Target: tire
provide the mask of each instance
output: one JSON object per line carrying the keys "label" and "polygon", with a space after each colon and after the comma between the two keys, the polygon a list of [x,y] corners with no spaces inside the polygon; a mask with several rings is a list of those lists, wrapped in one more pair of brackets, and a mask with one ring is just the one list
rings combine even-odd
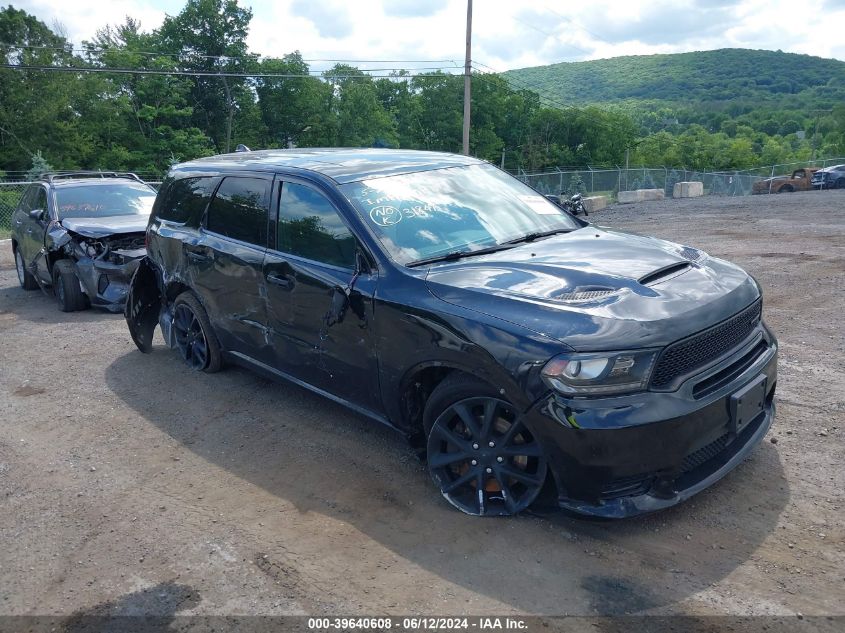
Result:
{"label": "tire", "polygon": [[509,516],[523,511],[537,498],[545,483],[548,470],[545,456],[538,439],[524,423],[522,416],[488,384],[466,374],[457,374],[447,378],[434,389],[425,406],[423,421],[427,436],[427,462],[430,475],[446,500],[462,512],[477,516]]}
{"label": "tire", "polygon": [[180,294],[174,302],[174,313],[173,328],[176,341],[176,347],[185,363],[194,370],[212,373],[219,371],[222,366],[222,358],[220,346],[209,320],[207,313],[194,295],[189,290]]}
{"label": "tire", "polygon": [[835,182],[833,188],[840,189],[845,189],[845,178],[838,178]]}
{"label": "tire", "polygon": [[39,288],[38,282],[32,274],[27,271],[21,254],[18,248],[16,246],[13,250],[15,260],[16,270],[21,288],[25,290],[35,290]]}
{"label": "tire", "polygon": [[80,282],[75,272],[73,263],[69,260],[63,259],[56,262],[53,267],[53,286],[55,295],[61,311],[66,312],[71,312],[85,310],[88,306],[85,295],[80,288]]}
{"label": "tire", "polygon": [[784,185],[778,189],[777,193],[786,193],[793,192],[794,188],[790,185]]}

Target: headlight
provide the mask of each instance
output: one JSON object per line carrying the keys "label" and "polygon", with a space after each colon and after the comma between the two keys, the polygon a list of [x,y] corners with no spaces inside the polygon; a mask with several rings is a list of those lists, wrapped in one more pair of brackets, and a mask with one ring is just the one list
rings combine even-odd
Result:
{"label": "headlight", "polygon": [[575,353],[556,356],[547,363],[541,372],[542,378],[547,385],[561,393],[569,395],[598,395],[623,393],[645,390],[659,350],[639,350],[635,351],[596,353]]}

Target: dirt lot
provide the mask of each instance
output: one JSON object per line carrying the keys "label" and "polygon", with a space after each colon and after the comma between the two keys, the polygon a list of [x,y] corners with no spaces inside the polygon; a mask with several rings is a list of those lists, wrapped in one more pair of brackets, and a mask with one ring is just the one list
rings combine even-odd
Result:
{"label": "dirt lot", "polygon": [[393,432],[299,388],[270,382],[235,368],[216,375],[192,374],[161,344],[147,357],[134,349],[122,317],[98,312],[62,314],[48,296],[19,289],[7,242],[2,245],[0,275],[0,614],[148,613],[223,614],[721,614],[845,615],[845,467],[845,190],[754,197],[655,202],[614,207],[593,216],[597,223],[681,241],[742,264],[760,280],[766,291],[765,317],[781,340],[777,420],[765,442],[729,477],[682,506],[643,518],[619,522],[590,522],[562,516],[480,520],[457,513],[440,498],[419,462]]}

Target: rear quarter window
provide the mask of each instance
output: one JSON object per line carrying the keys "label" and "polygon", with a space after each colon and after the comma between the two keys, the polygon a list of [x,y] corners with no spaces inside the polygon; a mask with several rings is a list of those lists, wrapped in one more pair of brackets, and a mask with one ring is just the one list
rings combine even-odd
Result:
{"label": "rear quarter window", "polygon": [[170,184],[155,216],[161,220],[198,226],[214,191],[215,186],[219,179],[215,177],[197,177],[175,180]]}

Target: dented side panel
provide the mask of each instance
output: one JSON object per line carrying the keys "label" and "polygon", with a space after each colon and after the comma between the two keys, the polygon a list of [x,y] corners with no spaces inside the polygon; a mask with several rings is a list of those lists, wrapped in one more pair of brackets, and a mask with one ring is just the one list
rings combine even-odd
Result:
{"label": "dented side panel", "polygon": [[286,373],[296,376],[317,387],[370,410],[380,411],[382,407],[378,381],[378,368],[373,332],[373,301],[378,279],[375,273],[357,275],[352,271],[268,252],[264,269],[266,282],[268,331],[273,345],[273,358],[269,364]]}

